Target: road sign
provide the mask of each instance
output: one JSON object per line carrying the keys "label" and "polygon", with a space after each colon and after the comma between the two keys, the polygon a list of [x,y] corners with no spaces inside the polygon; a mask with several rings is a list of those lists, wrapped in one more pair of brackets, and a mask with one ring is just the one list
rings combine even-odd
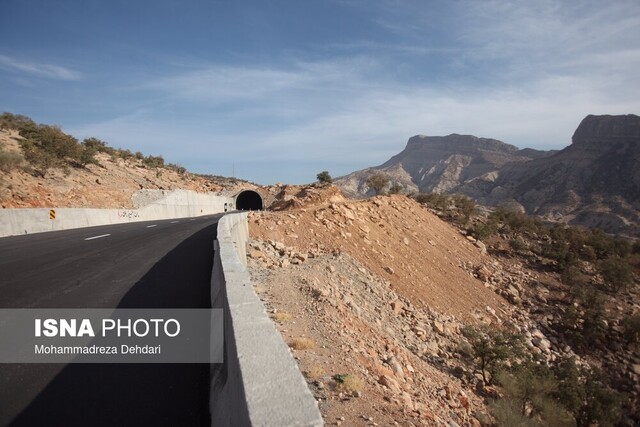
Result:
{"label": "road sign", "polygon": [[52,221],[53,220],[56,218],[56,214],[55,210],[51,209],[49,212],[49,217]]}

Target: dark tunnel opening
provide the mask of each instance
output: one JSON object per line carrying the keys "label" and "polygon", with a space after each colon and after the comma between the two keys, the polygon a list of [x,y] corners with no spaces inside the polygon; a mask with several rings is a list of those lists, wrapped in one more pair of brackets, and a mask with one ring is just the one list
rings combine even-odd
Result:
{"label": "dark tunnel opening", "polygon": [[262,198],[259,193],[251,190],[246,190],[239,193],[236,197],[236,210],[263,210],[263,203]]}

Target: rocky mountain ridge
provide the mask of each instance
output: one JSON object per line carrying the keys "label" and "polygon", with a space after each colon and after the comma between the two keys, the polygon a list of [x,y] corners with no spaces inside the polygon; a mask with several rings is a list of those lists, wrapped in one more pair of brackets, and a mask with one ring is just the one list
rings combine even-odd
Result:
{"label": "rocky mountain ridge", "polygon": [[483,205],[495,206],[508,201],[530,214],[538,215],[548,220],[598,227],[610,232],[638,235],[640,229],[640,117],[633,115],[609,116],[589,115],[581,122],[572,139],[572,144],[560,151],[520,150],[516,147],[493,139],[454,134],[442,137],[413,136],[403,151],[379,166],[359,171],[337,179],[336,183],[349,197],[360,197],[370,192],[366,182],[368,177],[375,173],[386,174],[392,183],[399,183],[408,192],[440,192],[465,194]]}

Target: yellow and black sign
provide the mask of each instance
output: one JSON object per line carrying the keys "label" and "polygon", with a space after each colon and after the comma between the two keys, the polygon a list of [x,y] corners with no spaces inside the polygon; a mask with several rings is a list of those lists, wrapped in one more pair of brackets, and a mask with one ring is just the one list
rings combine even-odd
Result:
{"label": "yellow and black sign", "polygon": [[49,212],[49,217],[52,221],[53,220],[56,218],[56,214],[55,210],[51,209]]}

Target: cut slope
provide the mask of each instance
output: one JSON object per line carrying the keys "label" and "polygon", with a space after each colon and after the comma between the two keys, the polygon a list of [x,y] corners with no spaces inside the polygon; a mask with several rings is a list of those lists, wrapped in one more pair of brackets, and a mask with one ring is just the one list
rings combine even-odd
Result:
{"label": "cut slope", "polygon": [[487,313],[487,307],[498,312],[507,312],[506,303],[466,271],[465,267],[483,264],[484,258],[480,249],[472,244],[454,228],[440,219],[412,200],[402,196],[390,196],[361,201],[338,203],[278,213],[265,212],[251,218],[250,224],[251,236],[263,240],[275,240],[304,251],[322,249],[327,251],[346,252],[368,268],[372,272],[388,280],[395,291],[419,306],[427,305],[432,309],[465,321],[476,321],[473,312]]}

